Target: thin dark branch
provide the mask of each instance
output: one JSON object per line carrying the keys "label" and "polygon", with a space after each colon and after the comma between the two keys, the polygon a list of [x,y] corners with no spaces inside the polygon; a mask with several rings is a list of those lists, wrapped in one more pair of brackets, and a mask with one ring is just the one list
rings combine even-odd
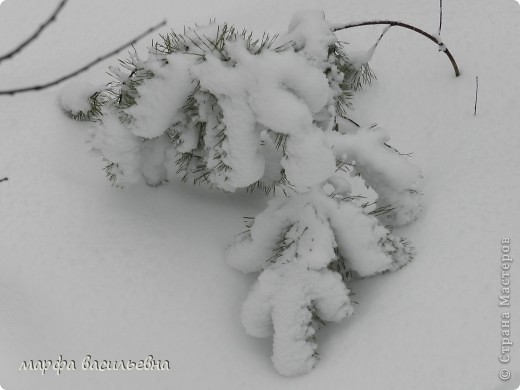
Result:
{"label": "thin dark branch", "polygon": [[440,0],[440,9],[439,26],[439,30],[438,34],[439,36],[441,35],[442,23],[443,13],[442,0]]}
{"label": "thin dark branch", "polygon": [[352,23],[334,26],[332,30],[335,32],[346,29],[370,25],[384,25],[397,26],[405,28],[411,30],[420,34],[428,38],[439,46],[439,50],[444,52],[448,57],[453,67],[456,77],[460,76],[460,72],[455,60],[451,53],[441,40],[440,37],[436,37],[414,26],[404,23],[398,21],[382,20],[378,20],[374,21],[368,21],[356,23]]}
{"label": "thin dark branch", "polygon": [[21,43],[14,49],[8,53],[0,57],[0,63],[3,61],[11,58],[23,50],[27,46],[37,38],[48,25],[55,21],[58,14],[66,4],[68,0],[62,0],[57,7],[53,13],[31,36]]}
{"label": "thin dark branch", "polygon": [[6,177],[1,179],[0,178],[0,183],[4,181],[8,181],[8,178]]}
{"label": "thin dark branch", "polygon": [[356,122],[350,118],[343,116],[340,117],[346,120],[357,127],[358,128],[362,127]]}
{"label": "thin dark branch", "polygon": [[369,51],[369,61],[371,60],[374,53],[377,47],[384,36],[392,26],[391,25],[387,25],[389,26],[386,26],[379,37],[375,43],[371,48]]}
{"label": "thin dark branch", "polygon": [[479,88],[478,81],[478,75],[476,78],[476,86],[475,97],[474,112],[475,117],[477,113],[478,92],[478,86]]}
{"label": "thin dark branch", "polygon": [[389,26],[385,27],[375,44],[376,48],[378,44],[379,44],[383,37],[388,31],[392,26],[393,25],[387,25]]}
{"label": "thin dark branch", "polygon": [[0,91],[0,95],[12,95],[25,92],[42,90],[56,85],[61,83],[87,70],[93,66],[106,59],[118,53],[127,47],[135,43],[147,35],[165,25],[166,23],[166,19],[160,23],[144,32],[130,41],[124,44],[110,52],[92,61],[86,65],[72,72],[53,81],[43,84],[39,85]]}

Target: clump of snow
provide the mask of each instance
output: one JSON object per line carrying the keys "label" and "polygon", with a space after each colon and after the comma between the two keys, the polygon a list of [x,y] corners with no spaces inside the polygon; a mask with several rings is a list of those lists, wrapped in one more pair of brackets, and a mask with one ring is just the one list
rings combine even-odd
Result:
{"label": "clump of snow", "polygon": [[282,165],[289,180],[295,187],[301,189],[308,188],[325,181],[334,174],[336,167],[335,160],[330,148],[326,143],[322,132],[314,127],[310,127],[306,134],[290,137],[287,139],[286,156],[282,161]]}
{"label": "clump of snow", "polygon": [[[230,189],[248,186],[262,177],[265,163],[264,157],[259,153],[260,139],[260,134],[256,129],[256,119],[255,114],[247,103],[247,91],[245,87],[247,75],[242,72],[238,64],[235,68],[227,66],[217,59],[209,56],[207,60],[193,67],[191,71],[195,78],[199,80],[202,87],[218,98],[219,104],[222,111],[221,125],[213,129],[206,127],[207,133],[216,132],[213,138],[216,142],[210,142],[207,146],[217,146],[220,150],[216,162],[221,158],[229,169],[216,184],[221,188],[226,187]],[[221,131],[225,132],[226,137],[220,146],[217,145],[219,141],[218,135]]]}
{"label": "clump of snow", "polygon": [[275,367],[280,374],[288,376],[295,376],[309,372],[317,362],[317,344],[314,338],[315,332],[313,325],[313,310],[322,320],[338,322],[354,312],[348,295],[348,291],[338,274],[326,269],[318,271],[308,269],[300,264],[291,263],[286,265],[280,265],[264,271],[257,280],[243,306],[242,315],[242,322],[248,333],[253,336],[265,338],[274,333],[273,340],[273,353],[272,360]]}
{"label": "clump of snow", "polygon": [[270,135],[264,127],[261,131],[261,143],[260,150],[265,159],[264,173],[262,179],[262,181],[268,185],[272,185],[279,182],[282,178],[282,169],[281,163],[283,156],[283,152],[278,148],[276,146],[272,138],[272,131]]}
{"label": "clump of snow", "polygon": [[91,108],[90,97],[104,88],[101,86],[90,83],[73,81],[66,84],[61,88],[59,96],[59,103],[63,110],[73,114],[82,112],[83,113],[87,113]]}
{"label": "clump of snow", "polygon": [[386,207],[391,206],[393,210],[389,213],[385,213],[382,217],[398,226],[407,224],[415,220],[421,210],[421,194],[419,185],[421,174],[420,168],[411,163],[397,152],[386,144],[390,137],[384,129],[380,128],[365,127],[353,132],[327,132],[327,138],[337,157],[342,160],[355,166],[352,175],[360,174],[368,186],[374,189],[378,195],[377,206]]}
{"label": "clump of snow", "polygon": [[139,95],[136,99],[136,104],[128,108],[126,112],[132,119],[129,128],[133,134],[146,138],[154,138],[164,134],[170,125],[183,120],[182,107],[185,103],[186,97],[195,87],[188,71],[195,61],[193,57],[172,54],[167,64],[161,64],[151,61],[149,67],[155,77],[144,80],[143,84],[139,86]]}
{"label": "clump of snow", "polygon": [[368,64],[372,57],[375,50],[375,46],[372,46],[369,50],[365,51],[350,51],[349,54],[349,60],[351,61],[353,68],[357,69],[357,70],[361,69],[364,65]]}
{"label": "clump of snow", "polygon": [[376,217],[366,214],[357,206],[348,202],[342,202],[330,206],[329,217],[335,233],[339,253],[346,262],[345,266],[361,277],[365,277],[391,270],[396,270],[411,260],[414,254],[413,248],[407,246],[399,239],[391,235],[388,229],[382,225]]}
{"label": "clump of snow", "polygon": [[167,154],[167,150],[171,147],[171,143],[168,137],[164,135],[163,136],[143,142],[142,151],[142,174],[147,184],[151,186],[156,186],[167,180],[167,170],[165,164]]}
{"label": "clump of snow", "polygon": [[336,43],[337,38],[332,31],[332,24],[326,20],[323,11],[311,10],[295,12],[289,24],[288,33],[282,37],[282,41],[287,42],[293,42],[294,46],[297,51],[301,50],[308,59],[314,61],[321,67],[325,66],[328,56],[328,47]]}
{"label": "clump of snow", "polygon": [[331,185],[333,188],[333,192],[332,190],[331,195],[338,195],[349,196],[352,192],[352,186],[350,182],[346,180],[346,178],[342,176],[338,175],[334,175],[330,177],[329,177],[327,181],[327,183]]}
{"label": "clump of snow", "polygon": [[91,129],[90,133],[91,137],[90,143],[93,149],[100,152],[104,158],[108,160],[113,164],[115,176],[116,185],[123,186],[137,182],[141,177],[142,140],[138,137],[127,131],[127,129],[119,120],[116,116],[111,115],[107,115],[102,122],[95,129]]}

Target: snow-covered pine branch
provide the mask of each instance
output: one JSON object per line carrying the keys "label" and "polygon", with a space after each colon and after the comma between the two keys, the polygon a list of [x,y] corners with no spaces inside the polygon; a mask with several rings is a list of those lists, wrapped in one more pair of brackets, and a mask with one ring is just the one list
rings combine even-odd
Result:
{"label": "snow-covered pine branch", "polygon": [[[239,31],[231,25],[215,23],[187,30],[182,34],[170,33],[152,48],[148,59],[142,60],[137,54],[120,63],[121,68],[110,68],[116,81],[95,91],[88,87],[79,92],[81,99],[74,98],[78,85],[65,90],[62,99],[62,107],[72,118],[91,120],[96,123],[92,130],[92,145],[107,161],[108,175],[115,185],[123,186],[136,182],[143,176],[147,184],[156,185],[167,178],[150,172],[154,169],[146,164],[151,152],[155,162],[163,155],[163,164],[153,166],[162,171],[167,156],[174,158],[185,178],[208,183],[227,192],[245,187],[270,189],[287,182],[301,189],[325,181],[335,171],[335,158],[325,140],[324,131],[333,129],[338,111],[343,116],[360,78],[357,74],[366,70],[353,66],[321,12],[303,12],[295,16],[286,35],[276,38],[264,34],[263,39],[256,39],[247,31]],[[154,138],[161,138],[164,142],[154,141],[159,150],[144,145]],[[85,101],[85,106],[68,102]],[[112,142],[121,137],[125,142]]]}
{"label": "snow-covered pine branch", "polygon": [[[285,35],[254,38],[252,33],[227,24],[212,23],[163,36],[151,48],[147,59],[140,58],[136,53],[111,70],[115,81],[102,88],[87,86],[79,91],[76,85],[64,90],[61,101],[62,109],[73,119],[91,121],[90,144],[107,162],[106,171],[109,179],[115,186],[124,186],[144,180],[147,185],[156,186],[167,180],[169,162],[174,161],[182,180],[208,184],[224,191],[263,189],[268,194],[280,188],[284,196],[274,197],[265,210],[253,219],[248,232],[238,238],[225,254],[230,265],[244,272],[259,272],[259,276],[243,306],[242,321],[248,333],[259,338],[273,336],[273,363],[281,374],[290,376],[307,373],[317,360],[316,322],[340,321],[353,312],[346,283],[350,276],[365,277],[399,269],[414,257],[414,248],[408,241],[390,234],[389,225],[402,225],[414,221],[420,210],[420,169],[387,144],[389,136],[383,129],[361,127],[347,117],[354,92],[374,77],[367,63],[379,40],[366,54],[350,57],[333,32],[334,28],[321,12],[303,11],[294,15]],[[377,195],[375,210],[360,202],[352,192],[351,179],[358,175]]]}
{"label": "snow-covered pine branch", "polygon": [[281,374],[291,376],[308,372],[316,362],[316,341],[312,318],[337,322],[353,312],[345,283],[350,275],[365,277],[401,268],[413,258],[414,250],[406,240],[392,236],[376,217],[366,212],[350,199],[334,198],[318,187],[307,192],[284,198],[274,198],[263,212],[256,217],[249,231],[237,238],[237,242],[226,251],[228,263],[242,272],[262,272],[243,306],[242,321],[248,333],[257,337],[267,337],[274,333],[273,360],[275,367]]}

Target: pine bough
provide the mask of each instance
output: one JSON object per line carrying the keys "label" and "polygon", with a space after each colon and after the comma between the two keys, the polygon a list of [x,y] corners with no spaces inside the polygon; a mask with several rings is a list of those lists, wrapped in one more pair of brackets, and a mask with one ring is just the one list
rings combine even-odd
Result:
{"label": "pine bough", "polygon": [[[187,29],[181,34],[170,32],[153,45],[146,61],[134,54],[117,68],[111,68],[115,81],[102,88],[66,88],[61,95],[62,108],[72,119],[93,121],[90,139],[92,146],[106,161],[107,178],[116,186],[125,186],[143,179],[148,185],[156,186],[167,180],[167,165],[173,158],[184,181],[203,182],[225,191],[234,191],[239,188],[260,189],[274,196],[265,210],[249,222],[248,228],[227,251],[228,264],[244,272],[259,272],[259,276],[243,306],[242,321],[248,334],[258,337],[273,337],[273,363],[281,374],[291,376],[309,372],[317,361],[316,325],[325,321],[340,321],[354,312],[346,283],[351,276],[365,277],[399,269],[413,258],[415,250],[405,239],[393,236],[389,227],[405,225],[415,220],[420,209],[419,169],[387,144],[389,137],[381,127],[355,127],[346,115],[353,93],[373,76],[366,61],[350,58],[333,32],[332,26],[320,12],[301,12],[293,16],[286,35],[256,39],[247,31],[237,31],[233,26],[213,22],[206,26]],[[360,176],[378,195],[375,205],[368,205],[352,192],[350,177]]]}

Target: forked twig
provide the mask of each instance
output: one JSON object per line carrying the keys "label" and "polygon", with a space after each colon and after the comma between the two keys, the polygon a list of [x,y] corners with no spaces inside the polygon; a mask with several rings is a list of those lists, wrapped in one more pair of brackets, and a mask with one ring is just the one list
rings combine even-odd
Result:
{"label": "forked twig", "polygon": [[420,34],[426,37],[437,44],[439,48],[439,50],[444,52],[448,57],[453,67],[456,77],[460,76],[460,72],[457,64],[449,49],[445,46],[440,37],[436,37],[412,25],[397,21],[385,20],[377,20],[373,21],[368,21],[355,23],[341,24],[334,25],[332,29],[334,32],[351,28],[364,26],[371,25],[385,25],[402,27],[411,30]]}

